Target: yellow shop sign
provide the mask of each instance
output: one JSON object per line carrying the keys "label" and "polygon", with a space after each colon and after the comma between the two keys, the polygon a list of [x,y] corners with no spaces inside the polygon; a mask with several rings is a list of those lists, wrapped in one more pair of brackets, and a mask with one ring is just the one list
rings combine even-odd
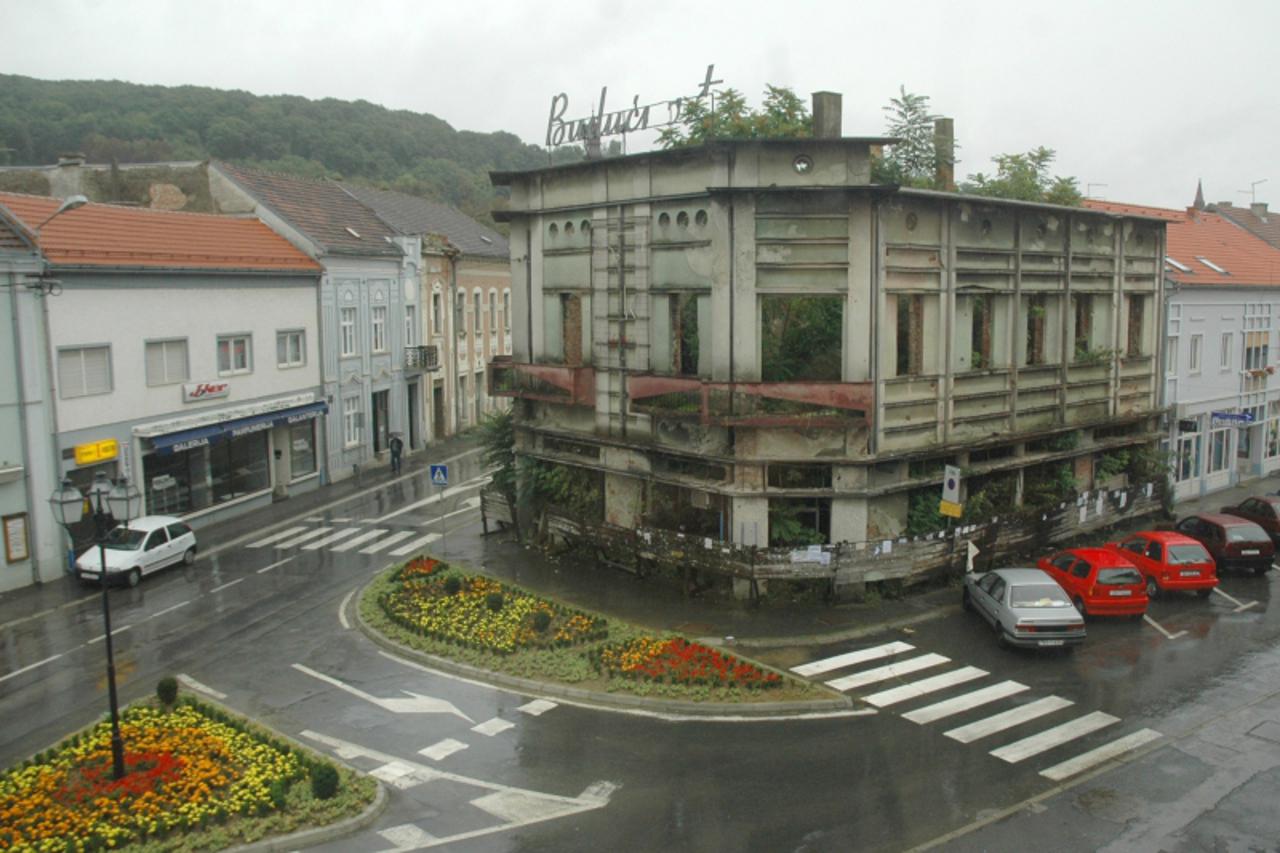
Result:
{"label": "yellow shop sign", "polygon": [[118,455],[118,442],[113,438],[79,445],[74,448],[76,465],[82,465],[115,459]]}

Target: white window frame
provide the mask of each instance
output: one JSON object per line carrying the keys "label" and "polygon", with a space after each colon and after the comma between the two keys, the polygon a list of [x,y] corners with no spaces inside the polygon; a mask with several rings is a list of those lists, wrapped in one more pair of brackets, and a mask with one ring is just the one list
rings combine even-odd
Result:
{"label": "white window frame", "polygon": [[[114,389],[111,349],[110,344],[95,344],[76,347],[58,348],[58,389],[60,399],[67,399],[111,393]],[[90,387],[85,366],[85,356],[90,352],[102,351],[106,355],[105,387]],[[69,381],[69,371],[73,366],[77,370],[78,383],[73,383]]]}
{"label": "white window frame", "polygon": [[1188,372],[1192,375],[1199,375],[1202,369],[1203,333],[1194,333],[1190,335],[1188,363]]}
{"label": "white window frame", "polygon": [[387,348],[387,308],[384,304],[371,307],[371,352],[386,352]]}
{"label": "white window frame", "polygon": [[[217,335],[216,356],[219,376],[225,376],[247,374],[253,371],[252,335],[248,333],[235,333]],[[235,345],[237,341],[244,341],[244,363],[240,365],[235,364]],[[225,344],[227,352],[227,365],[224,369],[222,355]]]}
{"label": "white window frame", "polygon": [[410,303],[405,304],[405,336],[404,345],[407,347],[417,345],[417,317],[416,304]]}
{"label": "white window frame", "polygon": [[1221,334],[1220,367],[1220,371],[1228,371],[1232,368],[1233,359],[1232,355],[1234,336],[1234,332],[1228,331]]}
{"label": "white window frame", "polygon": [[[287,369],[305,366],[306,362],[305,330],[300,329],[277,330],[277,367],[283,369]],[[292,349],[291,344],[296,339],[296,348],[297,358],[291,358]],[[283,352],[285,358],[281,359],[282,351],[281,346],[283,342],[284,347]]]}
{"label": "white window frame", "polygon": [[[1232,426],[1210,428],[1205,450],[1205,474],[1209,475],[1229,470],[1234,459],[1232,438],[1236,428]],[[1221,459],[1215,459],[1215,447],[1221,448]],[[1215,467],[1215,462],[1220,462],[1220,466]]]}
{"label": "white window frame", "polygon": [[1171,335],[1166,337],[1166,376],[1173,376],[1177,374],[1178,366],[1178,359],[1179,337],[1176,335]]}
{"label": "white window frame", "polygon": [[357,309],[353,307],[339,307],[340,355],[344,357],[358,355],[357,326]]}
{"label": "white window frame", "polygon": [[[148,388],[182,383],[190,379],[190,367],[188,338],[164,338],[144,341],[144,369]],[[163,376],[157,377],[152,375],[150,354],[155,346],[160,347]],[[176,376],[170,363],[173,359],[170,348],[174,344],[181,344],[181,352],[182,360],[181,369]]]}
{"label": "white window frame", "polygon": [[431,310],[431,323],[432,333],[437,336],[442,335],[443,331],[444,299],[441,292],[437,291],[432,293]]}
{"label": "white window frame", "polygon": [[489,300],[488,311],[488,317],[489,327],[488,331],[490,335],[496,335],[498,331],[497,314],[497,293],[496,289],[490,289],[488,296]]}
{"label": "white window frame", "polygon": [[361,406],[361,398],[359,394],[343,396],[342,405],[344,447],[348,448],[359,445],[362,439],[363,412]]}
{"label": "white window frame", "polygon": [[482,332],[483,314],[483,291],[477,288],[473,293],[473,329],[475,334],[479,336]]}

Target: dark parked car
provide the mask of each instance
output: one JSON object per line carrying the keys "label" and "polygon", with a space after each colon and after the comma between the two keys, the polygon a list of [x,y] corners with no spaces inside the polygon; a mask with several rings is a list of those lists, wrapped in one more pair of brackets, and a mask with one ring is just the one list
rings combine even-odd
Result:
{"label": "dark parked car", "polygon": [[1273,543],[1280,547],[1280,496],[1269,495],[1249,498],[1235,506],[1223,507],[1220,512],[1247,519],[1256,523],[1268,533]]}
{"label": "dark parked car", "polygon": [[1184,518],[1174,526],[1177,531],[1202,543],[1215,561],[1219,574],[1231,570],[1247,570],[1261,575],[1271,568],[1275,553],[1275,545],[1264,529],[1254,522],[1238,516],[1218,513],[1202,513]]}

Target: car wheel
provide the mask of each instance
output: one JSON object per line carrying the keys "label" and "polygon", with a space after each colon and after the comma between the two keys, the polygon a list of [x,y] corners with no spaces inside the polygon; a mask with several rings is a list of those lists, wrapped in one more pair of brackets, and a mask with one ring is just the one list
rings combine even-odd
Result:
{"label": "car wheel", "polygon": [[1008,641],[1006,636],[998,619],[992,626],[996,636],[997,645],[1001,648],[1008,648]]}
{"label": "car wheel", "polygon": [[139,583],[141,579],[141,569],[136,567],[127,572],[126,579],[129,587],[136,587]]}
{"label": "car wheel", "polygon": [[1090,618],[1084,604],[1083,600],[1080,596],[1076,596],[1073,600],[1073,605],[1080,614],[1083,619],[1087,620]]}
{"label": "car wheel", "polygon": [[967,588],[962,591],[962,608],[967,612],[972,612],[974,609],[970,594]]}
{"label": "car wheel", "polygon": [[187,549],[183,556],[182,562],[188,566],[192,565],[195,561],[196,555],[196,551],[195,546]]}
{"label": "car wheel", "polygon": [[1146,585],[1146,592],[1149,599],[1154,600],[1158,597],[1160,590],[1159,586],[1153,576],[1147,578]]}

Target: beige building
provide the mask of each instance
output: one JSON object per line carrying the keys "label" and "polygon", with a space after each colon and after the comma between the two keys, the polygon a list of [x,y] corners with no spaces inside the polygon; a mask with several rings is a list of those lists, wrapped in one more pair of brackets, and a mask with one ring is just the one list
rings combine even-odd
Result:
{"label": "beige building", "polygon": [[1158,438],[1161,288],[1164,224],[1152,218],[872,184],[871,155],[887,139],[839,137],[838,97],[818,106],[814,127],[835,126],[835,136],[797,140],[731,141],[491,176],[510,191],[513,356],[491,364],[491,393],[516,398],[519,451],[542,464],[570,471],[580,491],[600,496],[592,511],[614,526],[673,528],[750,545],[864,541],[920,531],[936,518],[944,465],[961,466],[967,507],[983,500],[995,510],[1045,499],[1046,488],[1093,487],[1095,463],[1147,447]]}

